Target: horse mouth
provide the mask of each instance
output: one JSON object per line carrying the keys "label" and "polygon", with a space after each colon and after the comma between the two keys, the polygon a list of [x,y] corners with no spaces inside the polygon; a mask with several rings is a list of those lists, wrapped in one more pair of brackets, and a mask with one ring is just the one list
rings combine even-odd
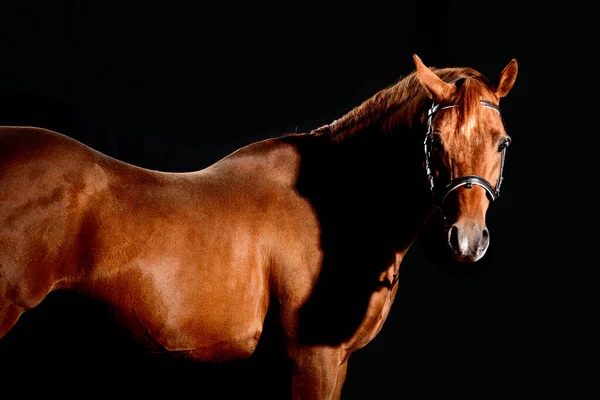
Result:
{"label": "horse mouth", "polygon": [[485,251],[475,254],[464,254],[460,252],[452,251],[452,259],[455,261],[463,263],[474,263],[480,260],[485,255]]}

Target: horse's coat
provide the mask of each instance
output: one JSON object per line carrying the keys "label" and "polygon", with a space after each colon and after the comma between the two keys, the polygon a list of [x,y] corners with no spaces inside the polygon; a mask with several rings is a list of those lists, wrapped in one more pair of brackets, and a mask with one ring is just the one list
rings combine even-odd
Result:
{"label": "horse's coat", "polygon": [[[415,55],[416,72],[380,92],[338,120],[307,134],[292,134],[247,145],[204,170],[185,173],[166,173],[140,168],[109,157],[59,133],[32,127],[0,127],[0,338],[9,331],[24,311],[34,308],[53,290],[68,289],[102,300],[150,351],[178,354],[200,361],[223,361],[250,357],[259,343],[268,309],[274,312],[291,365],[291,391],[293,398],[336,398],[340,396],[350,355],[373,339],[381,329],[395,297],[401,261],[427,220],[441,206],[448,225],[448,243],[458,261],[477,261],[490,243],[484,217],[489,204],[483,182],[499,182],[501,158],[499,148],[508,140],[497,110],[482,106],[482,100],[496,105],[511,89],[518,73],[515,59],[509,63],[495,85],[471,68],[428,69]],[[478,177],[449,192],[443,204],[433,202],[423,165],[423,146],[430,103],[451,104],[432,117],[431,148],[432,176],[438,188],[465,175]]]}

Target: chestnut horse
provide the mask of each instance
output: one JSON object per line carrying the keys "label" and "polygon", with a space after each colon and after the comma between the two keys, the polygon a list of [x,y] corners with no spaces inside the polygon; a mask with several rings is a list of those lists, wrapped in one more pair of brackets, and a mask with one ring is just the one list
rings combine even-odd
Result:
{"label": "chestnut horse", "polygon": [[493,82],[472,68],[429,68],[414,54],[416,70],[331,123],[307,133],[293,133],[247,145],[199,172],[172,173],[148,170],[113,159],[59,133],[35,127],[0,127],[0,339],[12,328],[23,313],[39,305],[50,292],[69,289],[103,302],[149,351],[177,355],[199,362],[221,362],[251,357],[264,330],[267,312],[273,313],[290,367],[290,394],[295,399],[340,399],[350,355],[370,342],[381,329],[396,295],[400,264],[426,222],[437,211],[444,215],[447,244],[455,261],[476,262],[485,255],[490,239],[485,220],[489,204],[499,196],[506,148],[509,143],[498,102],[511,91],[517,75],[517,62],[513,58]]}

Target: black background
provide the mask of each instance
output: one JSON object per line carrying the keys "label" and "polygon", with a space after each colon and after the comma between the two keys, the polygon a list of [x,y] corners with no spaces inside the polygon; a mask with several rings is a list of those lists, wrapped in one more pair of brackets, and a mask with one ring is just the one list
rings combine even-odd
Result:
{"label": "black background", "polygon": [[[571,343],[556,331],[562,293],[560,286],[548,291],[549,264],[539,254],[556,244],[540,236],[539,186],[532,187],[532,169],[539,168],[534,155],[539,152],[532,113],[534,77],[547,56],[541,49],[548,40],[545,31],[531,25],[534,18],[520,3],[452,1],[429,2],[409,1],[378,7],[351,3],[337,8],[309,7],[301,3],[274,3],[270,6],[196,3],[132,2],[49,2],[9,1],[0,3],[0,125],[32,125],[59,131],[113,157],[146,168],[176,172],[202,169],[245,144],[291,131],[306,132],[336,118],[414,69],[412,54],[416,53],[430,66],[472,66],[494,79],[513,57],[520,65],[514,89],[501,103],[508,132],[514,140],[507,154],[503,194],[487,213],[492,246],[474,271],[450,271],[427,254],[427,243],[417,242],[402,265],[398,294],[384,329],[369,345],[351,357],[343,399],[437,395],[488,398],[495,394],[539,394],[541,390],[558,391],[572,366],[560,361]],[[101,306],[75,295],[56,293],[24,316],[0,344],[0,366],[12,376],[28,378],[30,384],[18,387],[23,391],[46,390],[46,384],[35,384],[48,376],[59,381],[61,387],[82,386],[110,392],[117,388],[140,394],[153,394],[155,390],[187,387],[201,398],[212,398],[202,392],[204,370],[149,359],[117,329]],[[237,373],[221,378],[224,385],[250,390],[249,372],[241,366]]]}

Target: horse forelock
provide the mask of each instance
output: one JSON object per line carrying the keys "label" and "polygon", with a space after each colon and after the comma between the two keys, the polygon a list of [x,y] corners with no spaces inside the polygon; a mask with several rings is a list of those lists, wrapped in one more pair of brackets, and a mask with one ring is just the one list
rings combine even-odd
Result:
{"label": "horse forelock", "polygon": [[[500,117],[493,112],[490,114],[482,114],[482,100],[498,106],[498,99],[488,85],[487,81],[475,78],[466,78],[459,90],[455,101],[457,113],[456,134],[457,138],[465,140],[472,144],[483,143],[485,130],[473,130],[473,126],[482,126],[482,115],[492,115],[493,118]],[[475,136],[474,133],[480,133]]]}
{"label": "horse forelock", "polygon": [[498,100],[488,85],[488,81],[479,77],[467,77],[461,83],[453,103],[456,106],[449,109],[456,116],[455,129],[444,138],[445,146],[448,152],[452,154],[456,162],[461,163],[466,170],[473,170],[476,165],[470,165],[474,162],[482,162],[471,158],[473,154],[485,154],[477,150],[488,144],[494,138],[489,134],[497,131],[487,127],[495,122],[487,118],[500,118],[500,123],[502,123],[500,116],[494,111],[483,113],[484,107],[481,103],[482,100],[498,105]]}
{"label": "horse forelock", "polygon": [[498,101],[489,87],[486,82],[480,80],[475,78],[466,78],[458,91],[456,100],[455,101],[458,111],[458,127],[462,127],[467,124],[472,123],[473,120],[477,121],[479,118],[479,111],[481,107],[481,100],[483,100],[497,105]]}

